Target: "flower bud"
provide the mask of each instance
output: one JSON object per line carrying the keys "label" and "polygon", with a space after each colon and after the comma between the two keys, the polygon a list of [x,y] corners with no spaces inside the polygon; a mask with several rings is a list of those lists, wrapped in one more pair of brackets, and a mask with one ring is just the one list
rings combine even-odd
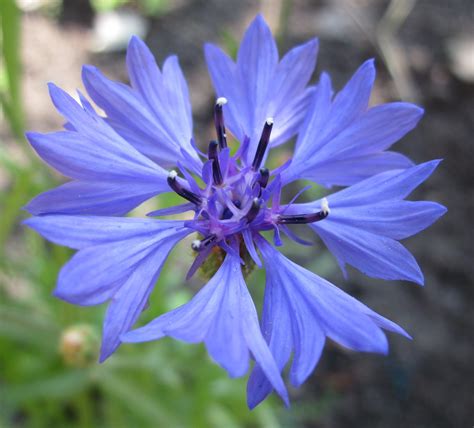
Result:
{"label": "flower bud", "polygon": [[100,342],[98,334],[90,325],[78,324],[67,328],[62,334],[60,341],[59,351],[63,358],[63,360],[67,365],[75,367],[86,367],[96,362],[98,358]]}

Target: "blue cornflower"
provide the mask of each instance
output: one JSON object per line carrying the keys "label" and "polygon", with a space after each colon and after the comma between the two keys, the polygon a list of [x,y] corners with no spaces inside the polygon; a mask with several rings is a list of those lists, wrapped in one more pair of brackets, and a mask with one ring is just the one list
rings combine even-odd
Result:
{"label": "blue cornflower", "polygon": [[[294,353],[289,379],[296,387],[306,380],[318,361],[326,336],[352,350],[387,353],[387,340],[382,329],[408,336],[406,332],[321,278],[288,260],[268,242],[265,232],[273,231],[273,244],[282,246],[281,232],[297,242],[308,245],[288,225],[313,228],[336,257],[342,269],[347,262],[370,276],[423,282],[422,274],[412,255],[397,241],[425,229],[446,211],[437,203],[404,201],[405,197],[431,174],[439,162],[435,161],[416,166],[403,156],[385,150],[416,125],[423,111],[412,104],[396,103],[366,108],[374,77],[373,62],[365,62],[341,92],[333,97],[328,75],[323,75],[317,88],[306,87],[316,62],[317,43],[313,40],[289,52],[279,63],[275,42],[262,18],[258,16],[247,30],[235,64],[212,44],[205,47],[209,69],[218,97],[214,109],[216,140],[209,143],[206,154],[198,152],[192,139],[192,124],[187,87],[175,57],[166,60],[161,73],[144,43],[133,37],[126,58],[133,87],[110,81],[94,68],[85,66],[82,77],[89,95],[107,114],[103,119],[80,93],[81,105],[54,85],[49,85],[53,102],[67,121],[65,131],[47,134],[28,133],[29,142],[46,162],[74,180],[35,198],[26,208],[33,214],[41,214],[25,222],[52,242],[79,250],[60,272],[55,295],[75,305],[93,305],[109,302],[104,324],[101,361],[111,355],[121,343],[147,341],[169,336],[189,342],[204,342],[212,358],[234,377],[247,373],[250,355],[256,361],[248,386],[248,405],[253,408],[274,389],[287,404],[289,399],[280,373]],[[196,256],[187,275],[188,279],[211,258],[218,264],[208,282],[190,302],[133,331],[129,331],[145,307],[165,260],[176,244],[191,233],[197,233],[191,246]],[[152,217],[190,211],[189,220],[168,220],[110,217],[127,213],[146,199],[172,190],[187,202],[148,214]],[[288,204],[281,204],[282,187],[302,177],[325,185],[352,185],[311,203],[295,204],[300,191]],[[268,272],[261,326],[245,281],[244,273],[254,265]],[[271,172],[264,165],[271,147],[283,143],[298,133],[294,159]],[[226,125],[242,145],[233,156],[227,143]]]}

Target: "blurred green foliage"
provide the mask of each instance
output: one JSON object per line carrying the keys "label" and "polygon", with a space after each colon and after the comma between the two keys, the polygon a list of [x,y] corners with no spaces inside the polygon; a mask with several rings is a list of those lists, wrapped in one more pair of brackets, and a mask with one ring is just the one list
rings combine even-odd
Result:
{"label": "blurred green foliage", "polygon": [[20,15],[19,11],[14,1],[10,0],[0,0],[0,26],[1,30],[0,37],[1,50],[0,75],[0,103],[3,111],[14,133],[18,137],[22,138],[23,122],[23,116],[20,89],[20,79],[21,69],[18,52],[20,33],[20,27],[19,23]]}
{"label": "blurred green foliage", "polygon": [[94,9],[101,12],[112,10],[125,5],[129,5],[136,6],[144,15],[148,15],[153,16],[158,15],[162,13],[168,9],[173,2],[169,0],[91,0],[91,3]]}

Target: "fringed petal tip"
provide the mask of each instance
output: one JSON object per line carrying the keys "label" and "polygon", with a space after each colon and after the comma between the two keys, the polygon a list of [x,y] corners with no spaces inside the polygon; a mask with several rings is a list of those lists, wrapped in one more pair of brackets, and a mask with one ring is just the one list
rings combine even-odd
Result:
{"label": "fringed petal tip", "polygon": [[26,139],[30,144],[34,146],[34,144],[37,138],[44,134],[42,134],[38,132],[30,131],[26,131],[24,134],[24,135]]}
{"label": "fringed petal tip", "polygon": [[[257,400],[250,396],[247,396],[247,405],[250,411],[251,410],[252,411],[253,410],[261,403],[265,400],[265,398],[258,400]],[[286,408],[289,409],[291,408],[291,404],[290,403],[289,398],[285,399],[282,398],[283,403]]]}
{"label": "fringed petal tip", "polygon": [[75,304],[75,302],[70,300],[64,292],[63,294],[63,290],[59,289],[57,285],[56,287],[51,293],[52,296],[59,299],[67,302],[68,303]]}
{"label": "fringed petal tip", "polygon": [[249,26],[249,28],[253,25],[263,26],[264,27],[269,28],[267,23],[262,13],[258,13],[255,17],[251,22]]}
{"label": "fringed petal tip", "polygon": [[448,208],[445,206],[441,204],[434,202],[431,203],[432,207],[432,212],[431,210],[432,219],[431,223],[426,226],[427,227],[428,227],[442,217],[448,212]]}
{"label": "fringed petal tip", "polygon": [[102,345],[98,361],[100,365],[101,364],[104,363],[115,351],[118,347],[117,345],[114,349],[109,349],[105,347]]}
{"label": "fringed petal tip", "polygon": [[64,284],[58,284],[56,287],[51,293],[52,296],[63,301],[72,305],[81,306],[90,306],[103,303],[105,299],[100,297],[104,294],[100,294],[98,297],[93,296],[83,295],[79,293],[74,294],[74,289]]}
{"label": "fringed petal tip", "polygon": [[128,47],[128,49],[126,50],[140,48],[146,48],[148,51],[148,48],[145,43],[140,37],[136,35],[132,35],[129,40]]}
{"label": "fringed petal tip", "polygon": [[414,104],[410,104],[415,113],[414,115],[416,119],[416,123],[423,117],[425,113],[425,109],[419,106]]}
{"label": "fringed petal tip", "polygon": [[319,39],[316,37],[315,37],[310,39],[302,46],[306,46],[311,48],[315,50],[316,50],[316,55],[319,49]]}
{"label": "fringed petal tip", "polygon": [[368,59],[362,63],[362,64],[359,68],[359,70],[363,70],[367,69],[369,71],[373,71],[375,74],[375,68],[376,62],[375,58],[370,58]]}
{"label": "fringed petal tip", "polygon": [[440,163],[444,161],[444,158],[438,158],[430,161],[425,162],[418,165],[416,166],[421,169],[425,169],[429,171],[425,179],[429,177],[439,165]]}
{"label": "fringed petal tip", "polygon": [[424,287],[425,283],[424,276],[420,268],[418,274],[419,275],[414,276],[410,279],[407,279],[412,282],[422,287]]}
{"label": "fringed petal tip", "polygon": [[53,95],[54,95],[60,91],[62,91],[54,82],[50,81],[47,83],[48,90],[51,97],[52,99]]}
{"label": "fringed petal tip", "polygon": [[[21,225],[26,226],[34,230],[36,230],[35,223],[35,218],[37,217],[30,217],[25,219],[20,222]],[[21,210],[28,212],[29,212],[27,208],[28,206],[28,204],[22,207],[21,206]]]}
{"label": "fringed petal tip", "polygon": [[392,331],[392,332],[400,335],[409,340],[413,340],[413,338],[406,330],[399,326],[396,326],[399,328],[395,331],[396,330]]}

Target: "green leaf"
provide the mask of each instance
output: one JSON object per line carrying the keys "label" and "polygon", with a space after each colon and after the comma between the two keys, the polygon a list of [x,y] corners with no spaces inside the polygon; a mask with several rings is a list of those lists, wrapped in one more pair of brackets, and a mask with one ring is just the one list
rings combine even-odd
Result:
{"label": "green leaf", "polygon": [[94,379],[89,370],[75,370],[68,371],[52,377],[47,377],[43,379],[19,385],[10,385],[8,388],[8,394],[4,394],[9,403],[20,404],[40,399],[57,400],[63,400],[71,397],[85,390]]}
{"label": "green leaf", "polygon": [[0,336],[4,337],[16,342],[36,347],[47,353],[56,353],[58,345],[59,329],[51,322],[47,319],[31,312],[31,310],[28,311],[16,308],[9,308],[4,305],[0,306]]}
{"label": "green leaf", "polygon": [[92,7],[97,11],[99,12],[103,12],[113,10],[127,3],[129,1],[125,0],[91,0]]}
{"label": "green leaf", "polygon": [[124,378],[120,378],[114,374],[103,372],[101,378],[100,384],[103,390],[110,396],[121,402],[124,406],[128,407],[130,411],[140,416],[154,426],[177,426],[177,420],[162,405],[162,399],[153,395],[149,395],[140,388],[134,383]]}
{"label": "green leaf", "polygon": [[19,55],[20,53],[20,12],[14,0],[0,0],[0,22],[2,42],[2,53],[5,78],[6,88],[0,88],[0,92],[3,92],[0,102],[10,123],[13,133],[19,138],[23,138],[23,132],[24,128],[23,119],[23,112],[21,100],[21,64]]}

